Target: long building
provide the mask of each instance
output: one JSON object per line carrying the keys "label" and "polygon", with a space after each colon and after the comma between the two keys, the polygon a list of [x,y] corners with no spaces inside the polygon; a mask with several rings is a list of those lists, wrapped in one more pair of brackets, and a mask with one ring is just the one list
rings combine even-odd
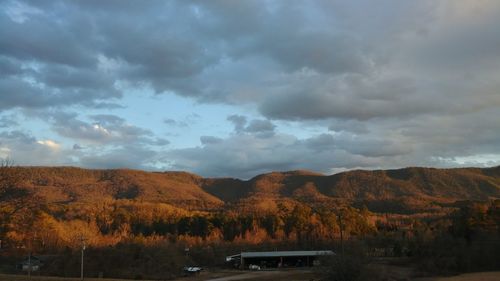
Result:
{"label": "long building", "polygon": [[332,251],[328,250],[319,250],[315,251],[280,251],[258,252],[242,252],[238,254],[226,257],[226,262],[231,263],[233,266],[241,268],[247,268],[251,265],[256,265],[260,267],[269,268],[294,267],[302,267],[319,265],[319,258],[336,254]]}

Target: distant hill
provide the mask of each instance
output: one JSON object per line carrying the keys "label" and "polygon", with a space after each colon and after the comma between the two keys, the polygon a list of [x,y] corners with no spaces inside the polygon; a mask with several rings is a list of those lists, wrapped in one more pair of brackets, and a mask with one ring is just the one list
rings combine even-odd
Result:
{"label": "distant hill", "polygon": [[93,202],[101,200],[123,200],[167,204],[177,208],[189,210],[205,210],[236,209],[244,211],[275,210],[281,204],[294,204],[302,202],[311,206],[332,206],[340,204],[348,204],[356,206],[366,206],[373,212],[410,213],[425,212],[452,206],[458,202],[466,200],[484,201],[489,199],[500,198],[500,167],[488,168],[466,168],[448,169],[418,168],[414,167],[394,170],[365,171],[361,170],[345,172],[329,176],[307,171],[275,172],[259,175],[249,180],[242,180],[230,178],[205,178],[185,172],[149,172],[123,169],[117,170],[93,170],[69,167],[19,167],[22,177],[22,185],[32,189],[50,203],[64,204]]}

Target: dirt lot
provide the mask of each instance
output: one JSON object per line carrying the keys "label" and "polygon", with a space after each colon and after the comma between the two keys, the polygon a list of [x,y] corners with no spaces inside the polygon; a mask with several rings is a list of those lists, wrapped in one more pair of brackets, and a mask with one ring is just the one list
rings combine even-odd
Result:
{"label": "dirt lot", "polygon": [[[290,281],[309,280],[314,279],[313,272],[306,270],[273,271],[269,271],[247,272],[249,271],[219,270],[221,271],[209,272],[204,272],[198,275],[176,279],[175,281],[203,281],[207,280],[214,281],[223,281],[244,280],[248,281],[259,280],[265,281],[282,280]],[[32,276],[32,281],[79,281],[79,278],[40,277],[36,276]],[[29,279],[24,275],[8,275],[0,274],[0,281],[25,281]],[[107,279],[85,278],[85,280],[92,281],[126,281],[122,279]]]}
{"label": "dirt lot", "polygon": [[[222,270],[213,272],[204,272],[199,275],[195,276],[180,278],[174,281],[233,281],[237,280],[254,281],[287,281],[318,280],[313,271],[305,270],[270,271],[249,272],[229,270]],[[485,272],[465,274],[449,277],[410,278],[404,275],[403,271],[395,271],[396,275],[391,275],[389,280],[404,280],[427,281],[500,281],[500,272]],[[78,278],[39,277],[33,275],[31,281],[76,281],[81,280]],[[0,274],[0,281],[24,281],[28,280],[27,276],[15,275],[8,275]],[[85,280],[92,281],[131,281],[120,279],[107,279],[85,278]]]}
{"label": "dirt lot", "polygon": [[417,281],[496,281],[500,280],[500,271],[495,271],[497,272],[486,272],[472,273],[449,277],[427,278],[414,279]]}
{"label": "dirt lot", "polygon": [[[288,271],[268,271],[250,272],[232,271],[213,273],[215,272],[206,272],[198,276],[177,279],[176,281],[200,281],[204,280],[213,281],[236,281],[234,280],[257,281],[277,281],[281,280],[286,281],[319,280],[317,276],[312,271],[304,270],[290,270]],[[391,267],[383,269],[387,274],[387,280],[393,280],[404,281],[408,280],[423,281],[500,281],[500,272],[485,272],[465,274],[449,277],[411,278],[412,271],[406,268]]]}
{"label": "dirt lot", "polygon": [[[78,281],[81,279],[79,278],[70,278],[54,277],[50,277],[33,275],[31,278],[31,281]],[[27,276],[25,275],[12,275],[0,274],[0,281],[25,281],[29,280]],[[85,278],[86,281],[129,281],[131,280],[115,279],[105,279],[89,278]]]}
{"label": "dirt lot", "polygon": [[180,278],[175,281],[200,281],[204,280],[213,281],[225,281],[244,280],[248,281],[259,280],[265,281],[282,280],[290,281],[309,280],[317,280],[313,271],[309,270],[301,270],[259,271],[245,271],[227,270],[229,271],[204,272],[200,275],[196,276]]}

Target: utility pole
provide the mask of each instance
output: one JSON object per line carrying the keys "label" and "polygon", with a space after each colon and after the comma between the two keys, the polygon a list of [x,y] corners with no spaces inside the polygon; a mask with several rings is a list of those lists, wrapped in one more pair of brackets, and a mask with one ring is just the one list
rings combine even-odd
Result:
{"label": "utility pole", "polygon": [[84,279],[84,252],[86,247],[85,243],[85,239],[83,235],[83,233],[80,237],[81,247],[81,273],[80,277],[81,281],[85,280]]}
{"label": "utility pole", "polygon": [[31,260],[31,254],[32,256],[31,250],[31,246],[30,249],[28,260],[28,280],[31,280],[31,267],[32,269]]}
{"label": "utility pole", "polygon": [[29,248],[28,265],[28,280],[31,280],[32,262],[33,244],[34,241],[36,236],[36,231],[33,236],[29,237],[28,244]]}
{"label": "utility pole", "polygon": [[342,257],[344,256],[344,251],[343,234],[343,227],[344,229],[342,218],[342,214],[343,213],[339,212],[338,217],[339,221],[340,233],[341,251]]}

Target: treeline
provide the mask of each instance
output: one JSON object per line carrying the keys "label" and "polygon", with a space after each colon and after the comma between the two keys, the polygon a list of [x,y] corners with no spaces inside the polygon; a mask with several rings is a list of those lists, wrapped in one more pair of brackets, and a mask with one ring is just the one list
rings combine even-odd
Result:
{"label": "treeline", "polygon": [[473,203],[463,207],[452,215],[450,225],[440,231],[434,231],[432,239],[425,240],[421,239],[419,247],[415,249],[415,255],[419,261],[420,269],[425,272],[434,273],[449,273],[483,271],[500,270],[500,200],[496,200],[489,203]]}
{"label": "treeline", "polygon": [[297,205],[290,209],[283,208],[277,213],[253,214],[239,214],[232,212],[220,212],[213,214],[196,214],[191,216],[175,217],[150,221],[130,222],[131,233],[135,235],[190,236],[206,239],[210,237],[225,241],[244,240],[253,240],[259,242],[276,239],[280,240],[287,239],[302,241],[321,239],[334,239],[339,237],[341,229],[347,237],[353,235],[357,236],[375,232],[374,225],[369,222],[370,213],[366,210],[362,211],[348,207],[338,210],[328,210],[324,209],[314,210],[305,205]]}
{"label": "treeline", "polygon": [[52,250],[78,246],[78,238],[83,234],[91,246],[111,246],[133,237],[141,237],[167,240],[171,242],[182,241],[191,241],[192,244],[218,241],[260,243],[267,241],[279,241],[288,240],[300,243],[316,240],[332,240],[339,239],[341,230],[346,239],[352,236],[363,236],[377,232],[373,219],[373,214],[366,209],[361,210],[349,207],[336,210],[321,209],[315,210],[305,205],[296,205],[289,209],[283,207],[278,213],[269,213],[241,214],[234,212],[205,213],[184,211],[163,205],[128,202],[106,204],[102,202],[88,206],[74,205],[58,207],[41,205],[38,210],[31,209],[26,212],[32,214],[29,220],[10,221],[4,235],[4,247],[19,247],[31,239],[45,249]]}
{"label": "treeline", "polygon": [[[415,220],[411,224],[401,225],[392,223],[383,228],[379,228],[377,233],[359,240],[351,240],[346,243],[345,253],[327,258],[322,262],[328,266],[319,270],[324,280],[341,281],[361,281],[394,280],[401,273],[384,270],[382,264],[388,263],[395,267],[403,265],[408,269],[414,268],[411,278],[418,277],[442,275],[451,275],[470,272],[491,271],[500,271],[500,200],[494,200],[489,202],[463,202],[460,208],[448,216],[433,219]],[[397,259],[376,259],[381,256],[391,256]]]}

